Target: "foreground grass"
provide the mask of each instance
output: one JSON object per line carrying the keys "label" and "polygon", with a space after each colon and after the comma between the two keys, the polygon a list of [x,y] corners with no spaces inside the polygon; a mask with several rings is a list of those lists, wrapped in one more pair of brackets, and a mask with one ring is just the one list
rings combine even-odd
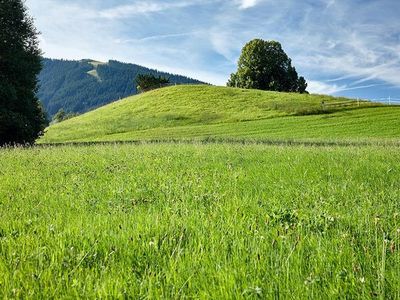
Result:
{"label": "foreground grass", "polygon": [[162,298],[291,298],[400,298],[400,198],[400,153],[396,147],[273,147],[257,145],[162,145],[67,147],[0,150],[0,297],[37,298],[109,297]]}
{"label": "foreground grass", "polygon": [[253,138],[257,139],[286,138],[298,139],[303,138],[358,138],[367,139],[376,137],[381,138],[400,138],[399,120],[400,116],[400,108],[383,106],[377,103],[352,101],[348,99],[317,95],[306,95],[206,86],[174,86],[153,91],[116,102],[83,115],[49,127],[46,133],[39,143],[57,143],[77,141],[99,141],[164,139],[169,138],[180,139],[184,138],[225,137]]}

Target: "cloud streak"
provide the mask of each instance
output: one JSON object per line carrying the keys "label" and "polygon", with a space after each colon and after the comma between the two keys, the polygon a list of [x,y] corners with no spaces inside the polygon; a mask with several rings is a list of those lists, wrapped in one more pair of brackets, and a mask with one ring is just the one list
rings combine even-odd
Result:
{"label": "cloud streak", "polygon": [[246,9],[256,6],[258,4],[259,0],[241,0],[240,3],[240,4],[239,8],[242,9]]}
{"label": "cloud streak", "polygon": [[197,2],[191,2],[187,1],[166,3],[162,2],[138,1],[132,4],[121,5],[100,11],[98,15],[101,17],[109,19],[128,18],[136,15],[140,15],[154,13],[176,9],[188,7],[195,4]]}

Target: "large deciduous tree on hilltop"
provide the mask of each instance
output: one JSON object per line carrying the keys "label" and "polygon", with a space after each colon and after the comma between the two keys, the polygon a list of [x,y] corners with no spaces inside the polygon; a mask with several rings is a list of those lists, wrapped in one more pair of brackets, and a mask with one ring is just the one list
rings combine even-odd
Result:
{"label": "large deciduous tree on hilltop", "polygon": [[26,8],[21,0],[0,0],[0,145],[9,144],[28,144],[33,143],[43,130],[46,124],[46,118],[42,108],[36,96],[37,80],[37,76],[41,69],[41,52],[38,46],[37,32],[34,26],[32,18],[28,14]]}
{"label": "large deciduous tree on hilltop", "polygon": [[293,92],[306,93],[307,83],[304,77],[298,77],[298,73],[291,63],[291,60],[284,51],[280,43],[275,41],[265,41],[261,39],[254,39],[245,45],[239,59],[237,72],[232,74],[227,84],[229,86],[250,89],[255,89],[275,91],[286,92]]}

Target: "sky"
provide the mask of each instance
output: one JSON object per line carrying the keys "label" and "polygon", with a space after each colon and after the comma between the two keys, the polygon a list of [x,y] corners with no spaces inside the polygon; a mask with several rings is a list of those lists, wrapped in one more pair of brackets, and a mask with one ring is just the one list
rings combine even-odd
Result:
{"label": "sky", "polygon": [[299,73],[307,79],[309,92],[368,99],[378,99],[383,98],[400,99],[400,0],[185,0],[26,0],[26,4],[40,33],[40,42],[46,58],[82,59],[88,58],[106,62],[111,59],[132,63],[192,77],[216,85],[225,85],[231,73],[235,72],[242,47],[249,41],[255,38],[279,41]]}

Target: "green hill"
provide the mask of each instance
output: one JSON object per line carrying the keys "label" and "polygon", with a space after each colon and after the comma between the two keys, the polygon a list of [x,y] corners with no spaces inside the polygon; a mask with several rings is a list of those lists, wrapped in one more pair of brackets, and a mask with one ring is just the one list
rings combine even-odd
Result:
{"label": "green hill", "polygon": [[177,86],[160,89],[118,101],[80,116],[49,127],[44,137],[38,143],[80,142],[85,141],[111,141],[185,139],[222,138],[247,139],[322,139],[327,140],[348,139],[355,140],[396,139],[400,137],[400,108],[380,105],[376,103],[317,95],[305,95],[229,88],[199,85],[195,86]]}

